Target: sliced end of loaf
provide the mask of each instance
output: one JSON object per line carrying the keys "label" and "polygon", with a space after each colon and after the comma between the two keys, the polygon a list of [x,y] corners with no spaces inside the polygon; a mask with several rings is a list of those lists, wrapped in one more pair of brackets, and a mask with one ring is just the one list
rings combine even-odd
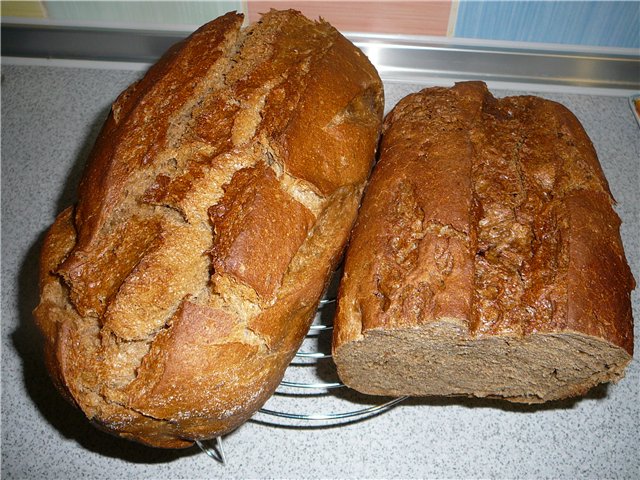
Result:
{"label": "sliced end of loaf", "polygon": [[621,379],[631,357],[625,350],[600,339],[575,332],[549,333],[534,333],[524,338],[504,336],[469,337],[462,323],[454,319],[443,319],[424,328],[407,327],[392,329],[375,329],[367,331],[360,340],[345,343],[337,350],[335,358],[340,378],[351,388],[371,395],[459,396],[500,398],[519,403],[541,403],[582,394],[598,384]]}
{"label": "sliced end of loaf", "polygon": [[369,182],[346,258],[335,323],[333,350],[342,380],[359,391],[388,395],[460,395],[501,398],[517,402],[536,403],[582,394],[597,383],[620,380],[633,352],[633,328],[630,292],[635,287],[619,234],[620,220],[613,209],[613,200],[592,144],[576,117],[562,105],[534,96],[495,98],[481,82],[462,82],[451,88],[428,88],[402,99],[386,117],[379,161]]}

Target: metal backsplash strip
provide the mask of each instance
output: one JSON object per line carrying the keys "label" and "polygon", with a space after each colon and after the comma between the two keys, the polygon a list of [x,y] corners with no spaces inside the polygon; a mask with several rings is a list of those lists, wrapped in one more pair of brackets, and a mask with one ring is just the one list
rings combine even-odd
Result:
{"label": "metal backsplash strip", "polygon": [[[349,38],[369,56],[385,80],[415,82],[430,78],[474,79],[487,81],[533,83],[583,87],[640,90],[640,57],[631,50],[619,51],[596,49],[592,51],[582,50],[538,48],[524,48],[499,45],[483,45],[451,39],[440,40],[416,37],[398,37],[383,35],[347,34]],[[3,56],[130,62],[153,62],[172,45],[186,36],[189,32],[46,25],[32,25],[3,23],[1,31]]]}

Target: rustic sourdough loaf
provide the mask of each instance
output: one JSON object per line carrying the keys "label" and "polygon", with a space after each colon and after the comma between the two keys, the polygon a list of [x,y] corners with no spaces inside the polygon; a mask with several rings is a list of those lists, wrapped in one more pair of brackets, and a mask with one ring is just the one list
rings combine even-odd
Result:
{"label": "rustic sourdough loaf", "polygon": [[530,96],[495,99],[481,82],[467,82],[451,88],[430,88],[404,98],[385,119],[380,159],[369,183],[348,250],[335,325],[333,350],[340,377],[348,385],[364,393],[385,395],[458,395],[502,398],[516,402],[535,403],[581,394],[598,383],[620,380],[633,352],[633,333],[630,296],[634,281],[624,255],[619,232],[620,220],[612,208],[613,200],[592,144],[575,116],[560,104]]}
{"label": "rustic sourdough loaf", "polygon": [[42,252],[41,301],[34,314],[46,340],[46,363],[59,390],[101,428],[118,435],[158,447],[187,447],[194,441],[227,433],[249,418],[275,390],[308,329],[317,304],[347,240],[371,166],[382,122],[383,94],[379,76],[364,55],[326,22],[313,22],[294,11],[271,11],[256,24],[242,31],[243,16],[232,12],[207,24],[167,52],[142,79],[128,88],[115,102],[93,150],[79,190],[79,203],[61,213],[47,234]]}

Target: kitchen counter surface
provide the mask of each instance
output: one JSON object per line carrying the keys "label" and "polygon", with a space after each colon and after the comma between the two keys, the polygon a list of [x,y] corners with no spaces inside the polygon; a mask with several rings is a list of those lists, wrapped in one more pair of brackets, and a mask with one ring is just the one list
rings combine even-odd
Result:
{"label": "kitchen counter surface", "polygon": [[[637,478],[640,473],[640,368],[634,359],[620,384],[596,388],[583,399],[535,407],[511,405],[494,401],[457,399],[414,399],[376,417],[344,425],[303,428],[283,422],[275,427],[271,418],[261,414],[223,439],[227,465],[214,461],[195,447],[181,451],[156,450],[115,438],[96,430],[55,391],[44,369],[40,338],[30,315],[38,300],[37,269],[43,235],[57,213],[75,200],[75,190],[85,161],[113,99],[142,73],[138,70],[116,70],[3,64],[2,73],[2,471],[3,478],[253,478],[470,477]],[[545,91],[539,95],[561,102],[575,113],[592,139],[617,202],[617,210],[623,220],[622,237],[635,279],[640,279],[640,131],[625,97],[563,93]],[[299,411],[343,411],[368,405],[372,400],[343,392],[272,400],[267,406]],[[420,89],[423,85],[386,83],[387,111],[406,93]],[[633,293],[634,318],[640,319],[639,290]],[[525,92],[500,90],[497,95]],[[537,93],[529,85],[525,93]],[[636,320],[636,340],[640,337]]]}

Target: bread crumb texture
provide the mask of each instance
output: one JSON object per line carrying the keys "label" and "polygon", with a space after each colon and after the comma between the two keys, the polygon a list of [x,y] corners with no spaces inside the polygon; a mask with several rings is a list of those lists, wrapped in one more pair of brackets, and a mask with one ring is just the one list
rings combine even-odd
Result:
{"label": "bread crumb texture", "polygon": [[334,355],[342,381],[362,392],[385,395],[461,395],[502,398],[517,402],[536,403],[580,394],[599,383],[621,379],[634,351],[630,296],[635,284],[625,258],[619,232],[620,220],[612,208],[614,203],[591,141],[574,115],[558,103],[531,96],[494,98],[482,82],[464,82],[452,88],[429,88],[402,99],[385,120],[380,160],[369,184],[347,256],[334,334]]}
{"label": "bread crumb texture", "polygon": [[118,97],[94,147],[79,190],[79,203],[60,214],[46,236],[41,261],[41,301],[34,314],[46,340],[47,366],[59,390],[101,428],[112,433],[158,447],[178,448],[229,432],[249,418],[272,394],[306,333],[316,307],[347,240],[374,155],[382,120],[383,97],[381,80],[364,56],[325,21],[314,22],[293,11],[270,11],[260,22],[241,30],[242,16],[232,12],[207,24],[169,50],[147,74]]}

